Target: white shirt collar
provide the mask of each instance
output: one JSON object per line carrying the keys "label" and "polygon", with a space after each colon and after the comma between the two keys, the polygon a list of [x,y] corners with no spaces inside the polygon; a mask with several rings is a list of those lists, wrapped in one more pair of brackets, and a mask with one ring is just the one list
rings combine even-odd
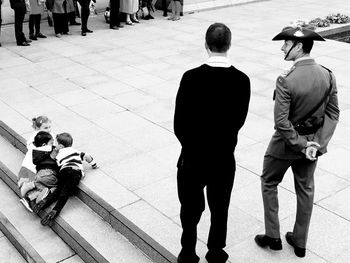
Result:
{"label": "white shirt collar", "polygon": [[313,58],[309,56],[304,56],[306,57],[303,57],[296,59],[293,63],[294,66],[297,62],[305,60],[313,59]]}
{"label": "white shirt collar", "polygon": [[206,63],[208,65],[212,67],[224,67],[226,68],[231,67],[231,63],[230,63],[228,58],[224,56],[213,56],[209,57]]}

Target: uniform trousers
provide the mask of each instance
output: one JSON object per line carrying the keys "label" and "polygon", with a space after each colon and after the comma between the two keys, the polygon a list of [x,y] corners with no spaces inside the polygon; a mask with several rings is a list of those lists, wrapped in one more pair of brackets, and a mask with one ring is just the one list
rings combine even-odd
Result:
{"label": "uniform trousers", "polygon": [[226,245],[228,210],[229,206],[231,193],[233,185],[235,172],[235,161],[232,153],[223,159],[195,162],[187,161],[186,158],[178,163],[178,173],[177,177],[178,189],[178,195],[181,206],[180,217],[183,230],[181,238],[182,249],[187,255],[195,255],[195,248],[197,240],[197,225],[205,208],[205,203],[204,188],[206,187],[208,205],[211,213],[211,224],[207,244],[209,250],[226,253],[222,250]]}
{"label": "uniform trousers", "polygon": [[58,175],[58,182],[56,191],[49,195],[45,204],[44,208],[47,207],[51,204],[57,200],[57,202],[53,209],[57,211],[58,215],[67,202],[70,196],[71,196],[77,191],[78,187],[77,187],[82,177],[82,171],[73,169],[71,168],[65,168],[61,170],[60,171]]}
{"label": "uniform trousers", "polygon": [[264,157],[263,172],[261,178],[261,184],[264,208],[265,231],[267,236],[274,238],[280,238],[280,229],[278,213],[279,209],[278,195],[278,191],[277,187],[282,180],[287,169],[291,167],[294,177],[294,183],[297,200],[297,204],[296,219],[293,230],[293,237],[296,245],[302,248],[306,247],[307,238],[313,205],[314,195],[314,172],[316,167],[317,161],[311,161],[305,158],[291,160],[279,159],[267,154]]}
{"label": "uniform trousers", "polygon": [[78,0],[79,3],[81,7],[81,28],[82,32],[86,32],[88,28],[87,27],[88,18],[90,14],[90,1],[92,0]]}
{"label": "uniform trousers", "polygon": [[17,44],[20,44],[26,41],[25,34],[24,36],[23,29],[23,23],[26,11],[26,9],[19,8],[15,8],[14,10],[15,28],[15,35]]}

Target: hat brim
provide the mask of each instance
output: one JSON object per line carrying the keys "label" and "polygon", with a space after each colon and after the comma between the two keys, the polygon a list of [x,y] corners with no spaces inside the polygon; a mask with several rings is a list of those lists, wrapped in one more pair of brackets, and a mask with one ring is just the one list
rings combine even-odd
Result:
{"label": "hat brim", "polygon": [[303,31],[305,31],[303,35],[296,35],[296,29],[287,29],[289,30],[285,30],[276,35],[272,40],[274,41],[283,40],[300,40],[298,41],[305,40],[324,41],[325,41],[325,39],[317,33],[313,31],[304,29]]}

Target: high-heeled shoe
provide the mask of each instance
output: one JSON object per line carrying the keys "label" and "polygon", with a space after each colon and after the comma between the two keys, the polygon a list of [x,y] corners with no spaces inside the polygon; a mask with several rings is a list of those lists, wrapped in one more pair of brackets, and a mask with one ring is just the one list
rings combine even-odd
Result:
{"label": "high-heeled shoe", "polygon": [[135,18],[131,18],[131,22],[136,23],[140,23],[140,21]]}
{"label": "high-heeled shoe", "polygon": [[132,25],[134,24],[130,21],[126,21],[125,24],[128,25]]}

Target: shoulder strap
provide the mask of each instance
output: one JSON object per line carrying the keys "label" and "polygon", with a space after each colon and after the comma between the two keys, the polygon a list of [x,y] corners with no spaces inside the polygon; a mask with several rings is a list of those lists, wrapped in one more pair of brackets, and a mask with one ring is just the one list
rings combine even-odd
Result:
{"label": "shoulder strap", "polygon": [[326,93],[323,98],[317,105],[302,118],[295,123],[301,123],[305,121],[315,112],[319,109],[321,105],[325,102],[329,95],[332,89],[332,84],[333,80],[331,72],[333,72],[332,71],[325,67],[321,65],[324,68],[329,72],[330,78],[330,83],[328,91]]}

